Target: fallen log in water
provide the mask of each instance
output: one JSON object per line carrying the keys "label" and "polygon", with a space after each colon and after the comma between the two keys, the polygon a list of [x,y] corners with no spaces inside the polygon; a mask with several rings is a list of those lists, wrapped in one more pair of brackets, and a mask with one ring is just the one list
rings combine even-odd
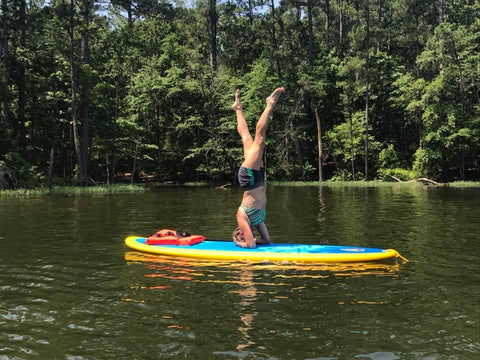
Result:
{"label": "fallen log in water", "polygon": [[403,181],[400,179],[394,176],[390,175],[387,175],[396,181],[399,182],[405,182],[409,183],[414,182],[421,182],[425,185],[433,185],[437,186],[441,185],[445,185],[446,184],[439,183],[433,180],[426,178],[419,178],[412,180],[407,181]]}

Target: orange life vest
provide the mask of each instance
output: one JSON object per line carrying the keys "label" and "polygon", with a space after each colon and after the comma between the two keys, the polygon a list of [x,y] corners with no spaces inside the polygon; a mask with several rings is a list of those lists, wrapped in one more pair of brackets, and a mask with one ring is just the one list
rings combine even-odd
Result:
{"label": "orange life vest", "polygon": [[153,235],[147,238],[146,244],[153,245],[193,245],[201,242],[206,238],[200,235],[191,235],[185,232],[175,230],[163,229],[158,231]]}

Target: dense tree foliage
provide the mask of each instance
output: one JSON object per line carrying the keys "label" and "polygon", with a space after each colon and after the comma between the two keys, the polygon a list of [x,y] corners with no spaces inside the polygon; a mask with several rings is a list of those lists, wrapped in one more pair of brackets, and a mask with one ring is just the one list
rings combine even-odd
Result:
{"label": "dense tree foliage", "polygon": [[47,3],[34,0],[0,0],[0,163],[11,167],[24,187],[38,184],[48,173],[51,150],[55,153],[52,167],[56,182],[107,182],[135,179],[149,177],[159,181],[234,181],[236,169],[241,162],[242,151],[231,106],[235,89],[240,87],[247,119],[252,131],[267,97],[277,85],[287,88],[269,126],[266,153],[268,178],[282,180],[310,180],[318,178],[317,113],[322,129],[322,165],[326,179],[351,179],[425,176],[442,180],[478,178],[480,155],[480,4],[478,0],[439,1],[399,0],[203,0],[191,1],[113,0],[109,3],[86,0],[53,0]]}

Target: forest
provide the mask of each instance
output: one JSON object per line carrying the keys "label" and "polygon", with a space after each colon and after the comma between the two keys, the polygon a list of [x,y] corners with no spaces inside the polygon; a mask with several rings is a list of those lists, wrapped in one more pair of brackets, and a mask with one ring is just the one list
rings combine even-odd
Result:
{"label": "forest", "polygon": [[443,182],[480,179],[480,2],[476,0],[145,0],[0,0],[0,167],[18,187],[35,187],[47,184],[108,184],[133,181],[234,183],[243,154],[232,105],[236,88],[240,89],[247,121],[252,132],[269,94],[277,85],[287,88],[269,123],[265,155],[267,179],[280,181],[407,180],[423,177]]}

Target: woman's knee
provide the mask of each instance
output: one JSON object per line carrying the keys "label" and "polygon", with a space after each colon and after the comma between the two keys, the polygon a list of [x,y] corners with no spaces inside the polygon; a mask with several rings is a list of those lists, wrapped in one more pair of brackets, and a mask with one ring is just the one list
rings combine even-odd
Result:
{"label": "woman's knee", "polygon": [[249,134],[243,134],[245,135],[241,135],[242,142],[245,146],[245,144],[250,145],[253,143],[253,139],[251,135]]}

